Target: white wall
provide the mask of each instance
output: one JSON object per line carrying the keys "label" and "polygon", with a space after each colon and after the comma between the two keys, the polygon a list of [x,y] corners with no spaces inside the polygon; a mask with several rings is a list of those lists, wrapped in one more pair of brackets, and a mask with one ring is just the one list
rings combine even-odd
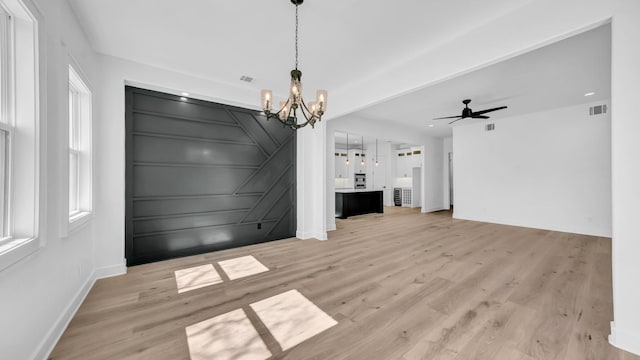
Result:
{"label": "white wall", "polygon": [[96,75],[95,57],[65,0],[36,0],[27,2],[39,19],[40,87],[40,134],[41,138],[40,169],[40,217],[39,236],[43,240],[42,246],[37,252],[0,272],[0,358],[5,359],[45,359],[95,279],[94,248],[95,218],[70,234],[65,234],[64,221],[68,221],[67,194],[68,174],[67,170],[68,99],[68,67],[71,60],[93,93],[94,97],[100,96]]}
{"label": "white wall", "polygon": [[422,168],[422,178],[426,179],[423,183],[422,194],[422,212],[431,212],[445,209],[443,202],[443,168],[442,164],[443,144],[443,139],[439,138],[433,138],[424,143],[424,165]]}
{"label": "white wall", "polygon": [[386,166],[386,181],[387,191],[384,192],[383,203],[384,201],[385,206],[394,206],[393,191],[393,183],[395,179],[397,164],[397,157],[393,151],[393,147],[391,143],[386,141],[384,142],[379,142],[379,153],[383,156],[387,163]]}
{"label": "white wall", "polygon": [[443,140],[443,201],[443,208],[449,209],[451,205],[450,196],[450,185],[449,162],[449,153],[453,152],[453,137],[448,137]]}
{"label": "white wall", "polygon": [[[454,217],[458,218],[601,236],[611,236],[611,124],[609,115],[589,116],[589,106],[593,104],[582,105],[491,121],[483,121],[455,127],[453,141],[455,157],[454,168],[454,187],[456,191]],[[484,126],[490,122],[495,124],[495,131],[485,131]]]}

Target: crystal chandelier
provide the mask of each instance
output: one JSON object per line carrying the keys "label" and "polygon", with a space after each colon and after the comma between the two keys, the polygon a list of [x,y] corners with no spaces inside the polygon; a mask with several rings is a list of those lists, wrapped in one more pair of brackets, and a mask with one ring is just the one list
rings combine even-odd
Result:
{"label": "crystal chandelier", "polygon": [[[302,4],[304,0],[290,0],[296,6],[295,19],[295,68],[291,72],[291,80],[288,99],[280,103],[280,107],[278,111],[273,114],[273,98],[271,90],[264,89],[261,93],[261,101],[263,110],[268,119],[277,117],[284,126],[288,126],[295,130],[310,124],[313,128],[316,122],[320,121],[326,109],[327,99],[327,90],[318,90],[316,101],[306,104],[302,98],[302,84],[301,79],[302,73],[298,68],[298,6]],[[299,122],[297,117],[300,113],[304,119]]]}

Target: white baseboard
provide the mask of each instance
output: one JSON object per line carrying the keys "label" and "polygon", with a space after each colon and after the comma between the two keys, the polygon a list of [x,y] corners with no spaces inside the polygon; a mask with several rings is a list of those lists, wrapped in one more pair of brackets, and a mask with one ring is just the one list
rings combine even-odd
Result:
{"label": "white baseboard", "polygon": [[334,222],[331,223],[326,225],[326,230],[329,231],[333,231],[337,229],[336,226],[335,219]]}
{"label": "white baseboard", "polygon": [[43,340],[35,350],[31,359],[36,360],[43,359],[47,359],[69,324],[72,319],[97,280],[98,279],[125,274],[127,270],[124,260],[121,264],[95,269],[89,276],[83,285],[74,295],[71,301],[60,315],[53,326],[49,331]]}
{"label": "white baseboard", "polygon": [[443,210],[447,210],[447,208],[441,207],[434,207],[430,208],[422,208],[421,211],[423,213],[427,213],[439,211]]}
{"label": "white baseboard", "polygon": [[296,237],[302,240],[305,240],[314,238],[318,240],[327,240],[328,238],[327,233],[325,232],[308,232],[296,231]]}
{"label": "white baseboard", "polygon": [[122,263],[105,267],[95,269],[94,273],[96,281],[98,279],[106,278],[114,276],[126,274],[127,270],[126,264],[126,260],[123,259]]}
{"label": "white baseboard", "polygon": [[311,238],[311,237],[308,233],[300,231],[296,231],[296,236],[298,239],[305,240]]}
{"label": "white baseboard", "polygon": [[640,333],[626,331],[622,331],[616,327],[615,322],[611,321],[611,333],[608,339],[611,345],[631,353],[638,355],[640,355]]}
{"label": "white baseboard", "polygon": [[95,283],[95,272],[92,272],[82,287],[77,291],[68,305],[58,318],[53,326],[39,345],[34,352],[31,358],[35,360],[43,359],[47,359],[64,332],[73,317]]}

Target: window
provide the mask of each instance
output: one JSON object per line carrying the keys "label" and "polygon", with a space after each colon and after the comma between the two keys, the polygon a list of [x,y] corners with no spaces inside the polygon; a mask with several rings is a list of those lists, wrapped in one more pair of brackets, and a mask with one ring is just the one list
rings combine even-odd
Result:
{"label": "window", "polygon": [[0,0],[0,271],[40,248],[42,242],[38,236],[40,203],[39,126],[38,78],[39,79],[37,18],[40,18],[30,0]]}
{"label": "window", "polygon": [[10,161],[9,163],[10,145],[10,140],[14,132],[13,122],[11,118],[10,107],[10,70],[11,52],[10,44],[11,24],[9,15],[0,6],[0,239],[7,240],[10,234],[8,225],[9,207]]}
{"label": "window", "polygon": [[71,65],[69,71],[69,90],[68,94],[69,106],[69,139],[68,158],[69,180],[69,221],[72,228],[79,224],[79,220],[86,219],[92,210],[92,186],[91,121],[91,92]]}

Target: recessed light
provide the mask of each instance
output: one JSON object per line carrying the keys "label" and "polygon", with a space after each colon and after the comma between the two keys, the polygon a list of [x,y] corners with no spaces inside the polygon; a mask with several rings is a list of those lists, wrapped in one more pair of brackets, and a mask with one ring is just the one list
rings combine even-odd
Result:
{"label": "recessed light", "polygon": [[182,101],[186,101],[188,99],[185,97],[180,97],[181,102]]}
{"label": "recessed light", "polygon": [[434,127],[434,124],[430,124],[427,126],[431,127]]}
{"label": "recessed light", "polygon": [[595,92],[587,92],[589,93],[585,93],[584,96],[586,97],[590,96],[595,95]]}
{"label": "recessed light", "polygon": [[188,97],[190,94],[186,92],[182,92],[181,95],[185,97]]}

